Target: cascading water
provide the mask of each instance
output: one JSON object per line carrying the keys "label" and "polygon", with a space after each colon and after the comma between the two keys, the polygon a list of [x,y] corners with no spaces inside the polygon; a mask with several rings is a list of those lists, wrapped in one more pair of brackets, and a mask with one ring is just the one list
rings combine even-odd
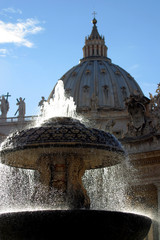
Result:
{"label": "cascading water", "polygon": [[126,181],[124,174],[124,170],[122,166],[119,165],[108,168],[105,168],[93,170],[86,171],[85,175],[84,176],[84,185],[85,185],[90,197],[91,201],[91,208],[93,209],[117,211],[126,211],[127,209],[127,197],[126,199],[127,194],[127,190],[128,184]]}
{"label": "cascading water", "polygon": [[129,204],[128,197],[128,190],[131,180],[133,184],[133,178],[134,180],[135,184],[138,179],[136,177],[137,173],[133,166],[130,163],[128,158],[126,162],[110,167],[100,169],[90,170],[86,171],[83,178],[84,184],[89,194],[91,201],[91,208],[94,209],[109,210],[114,211],[135,212],[136,210],[131,208]]}
{"label": "cascading water", "polygon": [[[59,80],[55,88],[54,96],[48,101],[44,102],[44,103],[41,108],[41,113],[40,113],[36,122],[36,126],[40,126],[43,122],[47,121],[52,118],[55,117],[69,117],[83,121],[84,118],[76,113],[76,106],[74,101],[72,97],[67,97],[64,88],[64,84],[62,80]],[[87,120],[84,121],[87,122]]]}
{"label": "cascading water", "polygon": [[28,170],[18,169],[7,166],[0,164],[0,212],[4,212],[15,211],[18,209],[28,209],[30,200],[33,193],[34,187],[34,174],[32,170]]}
{"label": "cascading water", "polygon": [[[53,189],[51,194],[49,194],[47,189],[39,183],[37,174],[38,175],[37,171],[24,169],[19,169],[7,166],[0,164],[0,213],[9,212],[23,211],[30,210],[34,211],[40,209],[56,209],[60,208],[63,209],[67,209],[67,205],[63,201],[63,195],[60,191],[58,192]],[[42,196],[46,196],[43,199]]]}

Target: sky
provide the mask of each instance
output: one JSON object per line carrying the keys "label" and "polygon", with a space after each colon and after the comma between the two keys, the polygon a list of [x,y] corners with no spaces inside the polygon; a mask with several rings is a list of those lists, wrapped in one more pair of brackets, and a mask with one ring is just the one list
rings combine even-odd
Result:
{"label": "sky", "polygon": [[154,95],[157,88],[157,85],[160,81],[160,0],[58,0],[0,0],[0,96],[10,94],[9,100],[10,108],[8,113],[8,117],[13,117],[18,107],[16,103],[19,97],[25,98],[26,106],[26,116],[36,115],[39,111],[38,104],[42,96],[47,99],[57,81],[71,68],[79,63],[79,61],[83,56],[82,49],[84,45],[85,37],[91,33],[92,27],[93,12],[96,12],[97,25],[99,33],[105,36],[106,44],[108,48],[108,57],[116,64],[123,68],[133,76],[140,86],[145,95],[149,98],[149,92]]}

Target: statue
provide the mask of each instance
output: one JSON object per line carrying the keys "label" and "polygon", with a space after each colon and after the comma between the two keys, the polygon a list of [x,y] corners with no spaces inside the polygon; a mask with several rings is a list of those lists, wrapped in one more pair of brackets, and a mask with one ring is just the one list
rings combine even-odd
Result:
{"label": "statue", "polygon": [[111,120],[108,120],[105,127],[105,131],[111,133],[112,133],[112,129],[116,122],[114,120],[110,119]]}
{"label": "statue", "polygon": [[158,88],[156,89],[156,93],[160,94],[160,83],[157,84]]}
{"label": "statue", "polygon": [[154,111],[156,107],[155,99],[155,95],[154,97],[151,93],[149,93],[150,101],[149,108],[151,112],[153,110]]}
{"label": "statue", "polygon": [[25,117],[25,101],[24,103],[25,99],[25,97],[23,100],[20,96],[19,101],[17,98],[17,104],[15,104],[19,106],[15,114],[15,115],[19,112],[18,118],[21,120],[22,119]]}
{"label": "statue", "polygon": [[44,104],[46,101],[44,97],[42,95],[41,99],[42,98],[38,105],[40,107],[41,111],[42,112],[43,112]]}
{"label": "statue", "polygon": [[156,94],[154,95],[153,96],[150,92],[150,111],[154,125],[155,128],[157,133],[159,133],[160,131],[160,83],[158,84],[157,85]]}
{"label": "statue", "polygon": [[4,94],[0,99],[0,104],[1,116],[0,116],[2,119],[6,119],[7,117],[7,113],[9,109],[9,105],[8,98],[5,98]]}
{"label": "statue", "polygon": [[150,93],[149,92],[150,100],[150,111],[155,114],[156,112],[156,115],[159,114],[160,106],[160,84],[159,82],[157,89],[156,88],[156,93],[157,94],[153,95]]}

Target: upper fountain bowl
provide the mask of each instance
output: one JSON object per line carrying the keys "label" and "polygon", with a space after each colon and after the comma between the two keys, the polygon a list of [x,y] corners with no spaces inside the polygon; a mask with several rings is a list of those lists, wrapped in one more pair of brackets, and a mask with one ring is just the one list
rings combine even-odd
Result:
{"label": "upper fountain bowl", "polygon": [[85,157],[85,168],[88,169],[111,166],[120,163],[124,158],[124,151],[121,145],[117,139],[112,135],[103,131],[96,129],[87,127],[79,121],[75,119],[67,117],[57,117],[49,119],[45,122],[39,127],[35,127],[27,129],[22,130],[14,133],[10,135],[1,147],[1,154],[2,162],[10,166],[34,169],[37,169],[37,159],[43,154],[48,153],[52,154],[53,153],[68,154],[66,153],[74,154],[78,154],[78,156],[82,156],[83,160]]}

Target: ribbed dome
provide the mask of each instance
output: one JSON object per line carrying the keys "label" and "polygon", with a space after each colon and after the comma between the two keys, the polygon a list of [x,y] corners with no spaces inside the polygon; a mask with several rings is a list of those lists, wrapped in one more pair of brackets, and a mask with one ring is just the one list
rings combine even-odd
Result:
{"label": "ribbed dome", "polygon": [[[125,105],[124,100],[131,95],[143,95],[142,90],[132,76],[127,72],[123,69],[117,65],[113,64],[107,56],[107,48],[104,41],[104,37],[100,36],[94,21],[94,24],[91,35],[85,39],[85,45],[83,48],[83,54],[84,58],[80,62],[80,63],[72,68],[67,72],[63,75],[61,79],[63,80],[65,89],[67,94],[73,97],[75,102],[77,106],[77,111],[96,110],[121,110],[125,109]],[[50,95],[51,98],[53,96],[54,88]]]}
{"label": "ribbed dome", "polygon": [[[63,80],[65,89],[67,94],[73,97],[76,104],[78,110],[88,110],[92,108],[99,109],[111,109],[120,110],[125,108],[124,100],[131,95],[139,94],[143,94],[140,87],[131,75],[124,70],[120,67],[116,65],[111,63],[110,59],[106,58],[107,59],[101,59],[95,58],[97,59],[90,59],[83,61],[79,64],[75,66],[66,73],[61,79]],[[53,93],[52,91],[51,97]]]}

